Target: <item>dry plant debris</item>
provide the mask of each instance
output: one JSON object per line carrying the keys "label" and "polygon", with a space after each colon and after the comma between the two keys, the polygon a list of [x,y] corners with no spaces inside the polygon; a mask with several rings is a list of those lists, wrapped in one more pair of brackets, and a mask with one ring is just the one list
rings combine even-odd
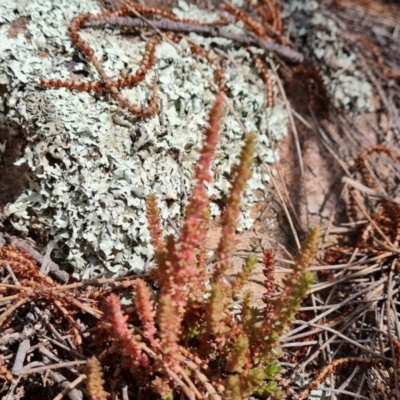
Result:
{"label": "dry plant debris", "polygon": [[[308,386],[308,390],[295,398],[306,399],[311,389],[318,389],[343,395],[355,395],[363,397],[369,394],[376,398],[397,399],[399,376],[399,320],[397,308],[398,278],[398,241],[400,204],[393,187],[385,185],[392,182],[393,176],[384,182],[375,180],[380,171],[375,166],[389,164],[391,170],[398,170],[399,163],[392,150],[382,145],[375,145],[362,153],[355,161],[352,169],[355,175],[344,179],[348,186],[347,200],[349,217],[356,234],[353,246],[336,245],[325,250],[323,266],[313,268],[319,279],[310,290],[311,296],[298,315],[297,327],[283,337],[283,347],[289,350],[286,356],[289,362],[298,364],[295,369],[296,373],[312,372],[315,378]],[[318,366],[323,364],[323,359],[330,362],[320,372]],[[345,367],[350,374],[350,380],[341,371]],[[372,158],[383,153],[384,158]],[[371,158],[377,163],[371,165]],[[362,178],[356,181],[357,174]]]}
{"label": "dry plant debris", "polygon": [[[325,239],[325,252],[320,265],[311,269],[317,273],[318,281],[311,288],[310,295],[298,314],[293,329],[282,338],[287,366],[286,383],[295,381],[300,386],[308,385],[308,391],[299,394],[297,390],[290,394],[291,398],[307,398],[313,389],[313,398],[399,399],[399,328],[398,231],[399,195],[398,190],[399,174],[399,101],[394,93],[399,89],[396,80],[385,80],[386,71],[397,71],[400,65],[394,30],[400,7],[374,2],[343,2],[339,11],[326,3],[321,12],[326,16],[334,15],[338,28],[336,34],[340,37],[345,48],[358,56],[356,62],[368,77],[370,86],[376,88],[375,113],[342,114],[331,108],[331,123],[309,119],[320,134],[321,142],[339,162],[346,176],[343,179],[343,196],[326,228]],[[339,66],[327,65],[332,70],[340,71]],[[342,215],[345,208],[348,215]]]}

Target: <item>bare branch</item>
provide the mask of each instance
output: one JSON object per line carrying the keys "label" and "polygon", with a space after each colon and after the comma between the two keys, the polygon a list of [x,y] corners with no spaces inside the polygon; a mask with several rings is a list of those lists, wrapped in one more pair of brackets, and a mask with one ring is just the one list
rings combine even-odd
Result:
{"label": "bare branch", "polygon": [[[212,37],[220,37],[232,40],[246,46],[256,46],[261,47],[268,51],[273,52],[283,59],[294,64],[298,64],[302,62],[304,58],[302,54],[285,46],[270,41],[258,39],[248,34],[236,34],[223,29],[221,27],[213,25],[201,25],[168,20],[169,19],[161,19],[152,22],[153,26],[162,31],[191,33],[192,32]],[[126,17],[106,17],[96,20],[88,21],[83,25],[86,27],[101,27],[107,24],[133,29],[147,28],[147,24],[142,20],[138,18]]]}
{"label": "bare branch", "polygon": [[[26,241],[22,240],[5,233],[4,236],[5,240],[19,249],[27,252],[32,259],[36,261],[40,264],[42,264],[45,257],[36,250],[31,247]],[[66,283],[69,279],[69,275],[66,271],[62,271],[58,265],[51,260],[48,265],[49,271],[52,275],[62,282]]]}

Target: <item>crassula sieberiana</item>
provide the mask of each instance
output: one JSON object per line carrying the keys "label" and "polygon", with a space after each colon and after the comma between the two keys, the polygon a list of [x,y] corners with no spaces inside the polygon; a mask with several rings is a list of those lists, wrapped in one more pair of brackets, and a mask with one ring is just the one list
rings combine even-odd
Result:
{"label": "crassula sieberiana", "polygon": [[[294,315],[313,280],[313,274],[306,271],[313,261],[319,242],[319,229],[312,229],[297,259],[292,272],[284,281],[284,287],[279,296],[275,296],[273,283],[274,257],[271,251],[266,252],[264,260],[265,287],[264,304],[260,309],[253,307],[250,292],[244,292],[240,317],[234,315],[231,310],[235,297],[242,292],[257,261],[257,257],[249,256],[240,273],[228,281],[230,255],[234,247],[234,236],[239,214],[240,196],[250,176],[255,146],[254,134],[246,136],[239,163],[232,172],[233,181],[226,207],[221,220],[222,232],[215,254],[215,259],[210,272],[205,254],[205,241],[208,228],[208,212],[209,202],[204,184],[212,179],[210,168],[213,158],[221,125],[223,102],[222,97],[218,97],[209,115],[209,125],[205,133],[205,140],[195,175],[195,186],[187,207],[184,221],[178,237],[168,236],[164,237],[155,197],[150,195],[147,202],[147,212],[157,268],[152,271],[153,291],[143,279],[136,279],[134,301],[136,320],[133,331],[128,323],[133,314],[124,315],[119,297],[113,293],[104,300],[103,307],[106,323],[102,325],[108,336],[108,343],[113,342],[111,358],[117,351],[122,357],[121,365],[129,370],[138,388],[158,394],[167,399],[171,399],[182,390],[188,398],[196,399],[209,396],[214,399],[240,400],[254,394],[279,398],[280,392],[274,378],[279,371],[278,358],[280,354],[279,339]],[[103,364],[109,363],[107,352],[103,352]]]}

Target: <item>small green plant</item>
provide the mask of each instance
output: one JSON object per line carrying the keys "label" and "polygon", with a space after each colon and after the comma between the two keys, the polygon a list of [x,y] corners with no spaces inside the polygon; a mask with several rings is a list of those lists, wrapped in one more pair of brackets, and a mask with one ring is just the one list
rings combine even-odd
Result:
{"label": "small green plant", "polygon": [[[112,294],[105,299],[103,308],[108,332],[114,343],[113,351],[120,353],[122,367],[128,369],[138,388],[158,395],[165,399],[171,399],[182,393],[190,399],[204,398],[235,400],[246,399],[252,394],[279,397],[278,387],[274,378],[280,369],[277,360],[280,355],[279,338],[294,315],[313,280],[313,275],[306,271],[314,259],[319,239],[319,230],[312,230],[298,258],[292,274],[286,277],[284,289],[278,297],[274,295],[273,274],[274,260],[272,251],[266,251],[264,260],[265,288],[264,307],[260,309],[253,307],[250,293],[244,293],[240,317],[234,316],[231,310],[234,300],[248,281],[257,260],[255,256],[248,257],[241,272],[229,283],[227,279],[230,255],[234,247],[235,231],[239,215],[241,194],[250,176],[255,148],[255,137],[251,133],[246,137],[239,163],[232,173],[233,181],[226,207],[223,214],[221,238],[214,255],[216,260],[211,271],[207,271],[207,257],[205,243],[208,227],[208,201],[205,183],[211,180],[211,165],[217,144],[223,113],[223,98],[218,96],[209,116],[209,125],[205,132],[205,140],[195,175],[195,186],[188,205],[179,237],[168,236],[164,238],[155,197],[150,195],[147,204],[147,214],[157,267],[151,272],[157,289],[153,291],[143,279],[135,280],[135,313],[123,314],[118,295]],[[92,383],[91,387],[97,390],[88,391],[92,400],[100,399],[103,392],[101,385]],[[92,372],[90,380],[100,382]],[[127,321],[137,321],[129,327]]]}

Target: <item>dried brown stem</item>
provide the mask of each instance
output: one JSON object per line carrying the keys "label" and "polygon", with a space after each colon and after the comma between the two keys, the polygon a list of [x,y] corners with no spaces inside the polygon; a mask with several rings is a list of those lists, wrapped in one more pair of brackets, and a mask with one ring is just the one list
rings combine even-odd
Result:
{"label": "dried brown stem", "polygon": [[313,381],[309,384],[305,390],[299,395],[298,399],[303,400],[307,399],[311,391],[317,389],[319,384],[321,384],[330,374],[334,374],[337,369],[350,364],[357,365],[364,367],[370,367],[379,363],[381,361],[377,359],[371,359],[356,357],[346,357],[348,358],[338,359],[326,365],[322,371],[314,377]]}
{"label": "dried brown stem", "polygon": [[14,304],[0,315],[0,327],[10,315],[29,300],[28,298],[24,298]]}
{"label": "dried brown stem", "polygon": [[[34,249],[25,241],[17,238],[6,233],[5,232],[4,237],[6,241],[19,249],[28,253],[31,258],[36,261],[40,264],[43,264],[44,256]],[[50,260],[48,267],[51,274],[60,281],[66,283],[69,279],[69,275],[66,271],[62,271],[58,265]]]}
{"label": "dried brown stem", "polygon": [[[294,64],[298,64],[302,62],[304,58],[302,54],[294,50],[271,41],[256,38],[248,34],[236,34],[225,30],[221,27],[213,25],[201,25],[177,21],[173,21],[166,19],[160,19],[162,20],[152,21],[152,25],[161,31],[189,33],[194,32],[205,36],[214,37],[222,37],[246,46],[258,46],[276,54],[284,60]],[[117,17],[111,16],[85,22],[84,27],[101,27],[105,25],[111,25],[133,29],[139,29],[146,28],[147,24],[139,18],[125,17]]]}

